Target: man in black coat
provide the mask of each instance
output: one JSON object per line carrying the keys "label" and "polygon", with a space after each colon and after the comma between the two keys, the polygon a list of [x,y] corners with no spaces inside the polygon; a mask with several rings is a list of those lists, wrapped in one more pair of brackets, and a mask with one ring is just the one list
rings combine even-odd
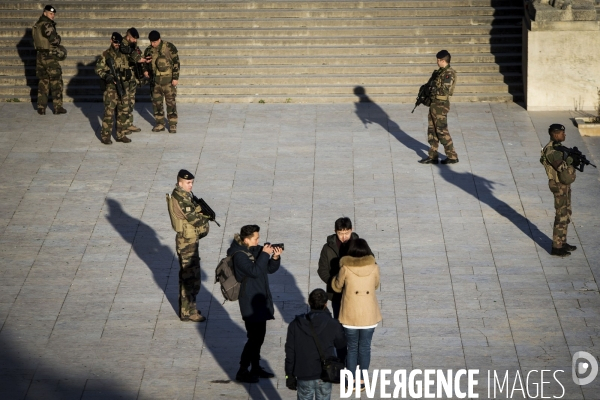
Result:
{"label": "man in black coat", "polygon": [[286,386],[292,390],[298,390],[298,399],[313,399],[314,395],[319,399],[327,399],[331,396],[332,382],[324,382],[320,379],[322,370],[320,354],[312,332],[312,328],[319,342],[325,358],[336,355],[335,349],[346,348],[346,340],[344,330],[340,322],[332,318],[327,306],[327,293],[322,289],[314,289],[309,296],[309,303],[311,310],[308,314],[299,315],[289,324],[285,346],[286,356],[285,360]]}
{"label": "man in black coat", "polygon": [[[258,246],[260,226],[255,225],[246,225],[241,228],[240,235],[236,234],[227,254],[233,256],[233,264],[237,281],[241,283],[241,288],[238,302],[247,333],[248,340],[241,355],[240,368],[236,376],[236,380],[249,383],[256,383],[261,378],[273,378],[274,374],[263,369],[259,364],[261,347],[265,339],[267,320],[274,320],[274,308],[269,285],[268,275],[277,271],[280,265],[282,249],[265,244],[265,246]],[[251,371],[247,369],[251,366]]]}
{"label": "man in black coat", "polygon": [[353,232],[351,219],[347,217],[343,217],[335,220],[335,233],[327,237],[327,243],[323,245],[319,260],[318,269],[318,275],[326,285],[327,294],[332,307],[333,317],[338,319],[341,301],[341,294],[334,291],[331,285],[331,281],[338,273],[340,268],[339,263],[340,258],[345,256],[348,248],[349,241],[360,237]]}

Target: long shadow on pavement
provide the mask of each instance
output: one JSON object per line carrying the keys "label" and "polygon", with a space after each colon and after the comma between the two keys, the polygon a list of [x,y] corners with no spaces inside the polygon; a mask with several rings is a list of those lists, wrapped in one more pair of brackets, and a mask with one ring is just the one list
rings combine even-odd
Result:
{"label": "long shadow on pavement", "polygon": [[[168,299],[169,297],[166,290],[169,279],[178,280],[178,273],[172,274],[171,265],[177,258],[171,247],[161,244],[157,232],[150,226],[126,213],[119,202],[113,199],[107,199],[109,210],[107,219],[121,236],[130,243],[137,256],[145,263],[152,272],[156,283],[161,287]],[[222,304],[222,299],[214,297],[204,284],[198,297],[208,298],[210,306],[209,318],[206,323],[197,324],[197,328],[204,341],[204,345],[210,352],[221,368],[227,375],[228,380],[218,380],[213,383],[226,383],[235,382],[235,375],[239,367],[239,356],[246,341],[246,333],[245,329],[232,320]],[[291,310],[284,310],[284,302],[275,298],[275,304],[288,324],[293,318],[292,312],[302,300],[303,296],[294,279],[284,268],[280,266],[280,270],[271,276],[290,276],[283,279],[287,282],[285,296],[294,299],[298,299],[298,303],[292,305]],[[258,400],[264,399],[281,400],[272,380],[261,379],[259,384],[244,385],[250,398]],[[178,311],[177,299],[173,297],[169,301],[176,315]],[[202,282],[207,280],[206,272],[202,271]],[[267,369],[273,370],[263,359],[262,363]]]}
{"label": "long shadow on pavement", "polygon": [[100,80],[98,77],[96,86],[82,86],[87,81],[95,66],[95,61],[86,64],[82,62],[78,62],[77,67],[77,74],[71,78],[66,87],[66,95],[74,99],[73,104],[80,109],[83,115],[88,119],[91,129],[99,140],[101,139],[100,131],[103,114],[103,107],[97,101],[102,98],[102,93],[100,85]]}
{"label": "long shadow on pavement", "polygon": [[[537,226],[506,203],[494,196],[493,191],[495,182],[469,172],[455,172],[451,166],[439,165],[440,174],[443,179],[461,189],[495,210],[499,214],[506,218],[537,244],[548,252],[552,241],[548,236],[541,232]],[[366,127],[368,123],[377,123],[385,129],[401,143],[414,151],[423,158],[427,156],[428,147],[410,136],[400,129],[398,124],[389,118],[386,112],[366,95],[366,90],[360,86],[356,86],[353,93],[359,97],[359,101],[355,103],[357,115]]]}

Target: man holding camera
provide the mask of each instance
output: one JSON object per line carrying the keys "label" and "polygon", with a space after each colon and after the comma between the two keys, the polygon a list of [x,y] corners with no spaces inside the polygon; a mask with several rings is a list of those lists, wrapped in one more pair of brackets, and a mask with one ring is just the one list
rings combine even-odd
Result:
{"label": "man holding camera", "polygon": [[176,239],[176,249],[180,263],[179,280],[179,316],[181,321],[188,322],[202,322],[206,319],[196,307],[196,297],[200,290],[200,269],[199,240],[207,235],[209,231],[209,217],[202,213],[202,209],[196,202],[192,190],[195,176],[190,172],[183,169],[178,172],[176,185],[169,199],[168,208],[173,229],[177,232]]}
{"label": "man holding camera", "polygon": [[549,187],[554,196],[555,218],[554,223],[551,255],[563,257],[572,254],[570,253],[578,248],[566,242],[567,231],[572,212],[571,207],[571,190],[570,185],[575,179],[576,174],[572,157],[565,157],[563,152],[557,149],[566,138],[565,127],[560,124],[552,124],[549,128],[550,142],[542,149],[540,161],[544,166],[549,180]]}
{"label": "man holding camera", "polygon": [[268,242],[263,246],[258,245],[260,237],[260,227],[256,225],[246,225],[241,228],[240,233],[235,235],[232,243],[227,252],[227,256],[232,256],[236,279],[241,285],[239,300],[240,311],[246,328],[248,340],[244,347],[240,360],[240,367],[236,375],[236,381],[251,383],[259,382],[259,378],[273,378],[274,374],[263,369],[259,364],[261,348],[265,338],[267,321],[274,319],[274,309],[272,297],[269,286],[268,274],[273,274],[279,269],[283,250],[283,244],[271,246]]}

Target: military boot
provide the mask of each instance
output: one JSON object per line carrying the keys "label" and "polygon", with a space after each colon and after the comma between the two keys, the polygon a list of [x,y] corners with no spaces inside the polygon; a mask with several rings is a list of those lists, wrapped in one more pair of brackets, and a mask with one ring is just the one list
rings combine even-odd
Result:
{"label": "military boot", "polygon": [[128,143],[130,143],[132,140],[128,138],[128,137],[123,134],[121,137],[116,139],[117,142]]}
{"label": "military boot", "polygon": [[171,134],[175,134],[177,129],[176,130],[177,126],[175,125],[170,125],[169,127],[169,131]]}
{"label": "military boot", "polygon": [[563,242],[563,248],[570,252],[577,250],[577,246],[571,245],[565,242],[564,244]]}
{"label": "military boot", "polygon": [[447,158],[443,160],[442,159],[441,164],[447,165],[445,164],[454,164],[459,162],[459,159],[451,159]]}
{"label": "military boot", "polygon": [[101,139],[101,142],[106,145],[111,145],[112,143],[112,141],[110,137],[106,138]]}
{"label": "military boot", "polygon": [[571,253],[563,246],[562,248],[558,248],[552,247],[551,254],[551,255],[556,256],[563,257],[571,255]]}
{"label": "military boot", "polygon": [[129,126],[125,132],[125,134],[128,134],[136,132],[141,132],[141,128],[137,127],[133,125]]}
{"label": "military boot", "polygon": [[165,126],[162,124],[158,124],[151,130],[154,132],[160,132],[165,130]]}
{"label": "military boot", "polygon": [[68,111],[61,106],[59,106],[55,108],[54,113],[55,114],[66,114],[67,112]]}
{"label": "military boot", "polygon": [[38,108],[37,111],[38,114],[41,115],[45,115],[46,113],[45,108]]}
{"label": "military boot", "polygon": [[180,320],[183,322],[202,322],[206,321],[206,317],[203,316],[199,313],[191,315],[188,317],[180,317]]}
{"label": "military boot", "polygon": [[424,164],[438,164],[438,158],[430,158],[428,157],[418,161],[419,163]]}

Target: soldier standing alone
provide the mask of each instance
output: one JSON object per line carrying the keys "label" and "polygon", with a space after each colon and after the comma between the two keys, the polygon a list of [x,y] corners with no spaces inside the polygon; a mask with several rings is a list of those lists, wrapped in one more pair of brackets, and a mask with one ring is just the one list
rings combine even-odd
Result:
{"label": "soldier standing alone", "polygon": [[144,55],[149,58],[151,57],[149,71],[145,71],[145,77],[150,78],[150,70],[153,75],[151,79],[151,94],[154,114],[156,121],[156,126],[151,130],[155,132],[165,131],[165,116],[163,106],[163,101],[166,102],[167,115],[169,124],[169,133],[176,133],[178,118],[176,107],[176,96],[180,70],[180,63],[176,47],[171,43],[161,40],[159,31],[150,31],[149,38],[151,44],[145,51]]}
{"label": "soldier standing alone", "polygon": [[[119,50],[123,37],[117,32],[113,32],[111,39],[111,44],[109,48],[103,52],[96,62],[95,71],[98,76],[104,81],[105,88],[103,98],[105,108],[101,132],[101,142],[108,145],[112,144],[111,137],[113,122],[113,117],[116,109],[117,142],[130,143],[132,140],[125,136],[127,125],[131,111],[130,96],[130,81],[134,79],[132,71],[130,67],[130,56],[124,54]],[[115,71],[120,77],[115,76],[111,71],[108,63],[110,58],[114,63]],[[121,84],[124,91],[122,98],[119,96],[116,84]]]}
{"label": "soldier standing alone", "polygon": [[452,139],[448,131],[447,116],[450,106],[449,98],[453,95],[454,88],[456,83],[456,73],[450,66],[451,55],[447,50],[442,50],[436,54],[437,62],[439,69],[435,71],[429,81],[431,85],[430,93],[431,101],[428,117],[428,142],[430,146],[428,157],[419,161],[419,163],[426,164],[438,164],[438,149],[440,141],[444,147],[447,158],[441,161],[442,164],[453,164],[459,162],[457,154],[454,148]]}
{"label": "soldier standing alone", "polygon": [[570,222],[572,213],[571,204],[571,191],[570,184],[575,180],[576,174],[575,169],[572,164],[573,160],[570,156],[566,156],[560,149],[561,143],[566,139],[565,128],[562,124],[552,124],[549,128],[550,142],[542,149],[540,161],[544,166],[549,180],[549,187],[554,196],[555,217],[553,231],[551,255],[563,257],[571,254],[577,247],[567,243],[566,239],[568,226]]}
{"label": "soldier standing alone", "polygon": [[196,307],[196,297],[200,290],[200,269],[199,240],[207,235],[209,231],[209,218],[202,213],[202,209],[197,203],[196,199],[192,192],[194,180],[194,175],[188,171],[181,169],[178,174],[176,185],[170,197],[167,194],[167,200],[169,212],[173,229],[177,232],[176,237],[176,250],[179,257],[180,268],[179,277],[179,315],[181,321],[202,322],[206,319]]}
{"label": "soldier standing alone", "polygon": [[52,5],[46,5],[42,15],[35,24],[32,29],[32,34],[35,48],[37,52],[36,59],[36,75],[39,79],[38,85],[37,108],[37,113],[44,116],[50,92],[53,98],[54,114],[64,114],[68,112],[63,107],[63,85],[61,65],[57,61],[61,58],[56,56],[57,49],[61,42],[61,37],[57,34],[56,25],[54,21],[56,10]]}

